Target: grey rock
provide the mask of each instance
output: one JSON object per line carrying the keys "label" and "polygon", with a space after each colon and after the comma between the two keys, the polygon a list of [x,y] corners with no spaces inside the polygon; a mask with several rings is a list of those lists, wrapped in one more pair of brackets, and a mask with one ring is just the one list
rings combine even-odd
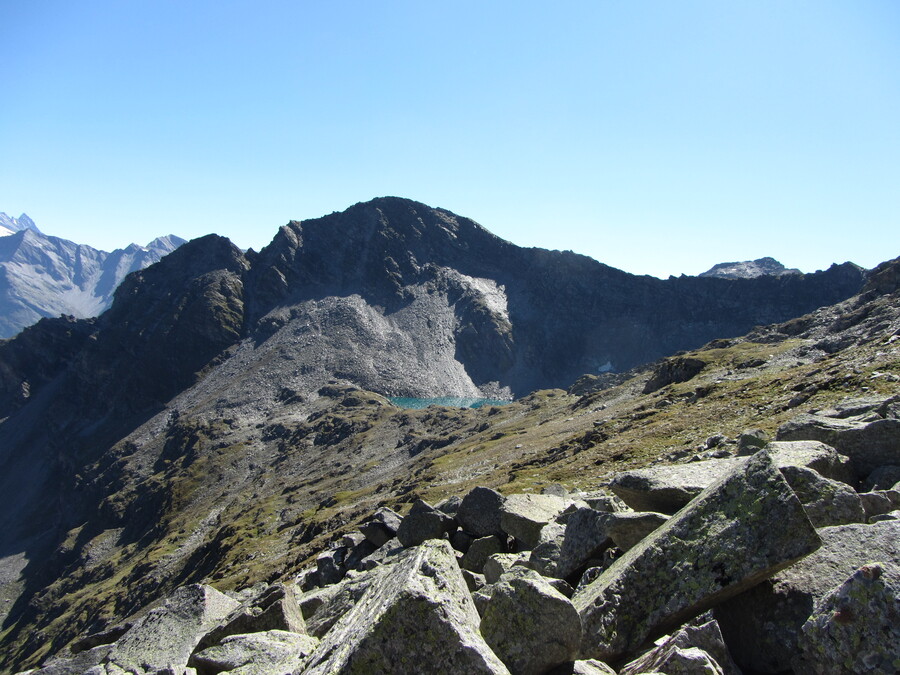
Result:
{"label": "grey rock", "polygon": [[485,487],[475,487],[464,497],[457,512],[456,517],[462,529],[477,537],[503,534],[500,522],[500,511],[505,499],[499,492]]}
{"label": "grey rock", "polygon": [[632,548],[651,533],[667,522],[669,516],[663,514],[651,512],[610,513],[606,520],[606,527],[608,535],[615,545],[624,552]]}
{"label": "grey rock", "polygon": [[403,552],[404,547],[397,538],[392,538],[374,552],[361,561],[359,569],[363,571],[367,571],[384,564],[389,564],[397,559],[397,557]]}
{"label": "grey rock", "polygon": [[885,490],[883,491],[875,491],[859,494],[865,514],[866,518],[870,518],[876,516],[888,513],[900,507],[900,492],[893,490]]}
{"label": "grey rock", "polygon": [[780,441],[772,441],[766,446],[779,469],[789,466],[798,466],[810,468],[827,478],[844,482],[853,485],[857,484],[854,468],[850,459],[827,444],[817,441]]}
{"label": "grey rock", "polygon": [[474,593],[486,586],[487,582],[483,574],[477,573],[471,571],[463,568],[461,571],[466,583],[467,587],[471,593]]}
{"label": "grey rock", "polygon": [[460,566],[464,569],[481,574],[488,557],[497,553],[504,553],[506,549],[505,541],[495,535],[487,536],[475,540],[463,556],[460,562]]}
{"label": "grey rock", "polygon": [[761,451],[736,467],[734,471],[710,486],[690,505],[620,558],[596,580],[575,595],[573,601],[582,618],[583,630],[582,655],[604,660],[615,659],[635,650],[654,632],[661,632],[756,584],[818,548],[821,542],[805,514],[803,508],[766,451]]}
{"label": "grey rock", "polygon": [[493,584],[499,581],[501,576],[518,563],[528,562],[528,554],[516,553],[497,553],[489,556],[484,565],[482,571],[488,584]]}
{"label": "grey rock", "polygon": [[273,630],[286,631],[299,634],[306,634],[306,627],[302,612],[293,589],[287,587],[283,584],[277,583],[267,588],[256,597],[250,600],[233,612],[221,623],[201,639],[196,647],[195,652],[220,643],[225,638],[232,635],[261,632]]}
{"label": "grey rock", "polygon": [[371,542],[360,533],[357,533],[360,539],[349,551],[344,562],[344,566],[346,570],[360,570],[367,568],[366,561],[379,548]]}
{"label": "grey rock", "polygon": [[317,556],[316,561],[319,582],[323,585],[329,585],[337,583],[342,579],[346,570],[344,562],[348,552],[348,548],[341,546],[326,550]]}
{"label": "grey rock", "polygon": [[506,668],[488,647],[478,632],[479,618],[448,542],[428,541],[402,554],[401,560],[376,579],[366,593],[326,636],[307,664],[304,675],[319,675],[327,673],[440,673],[445,674],[482,673],[509,673]]}
{"label": "grey rock", "polygon": [[551,671],[548,675],[616,675],[616,671],[606,664],[601,661],[593,659],[579,660],[559,666]]}
{"label": "grey rock", "polygon": [[165,668],[185,668],[191,654],[201,638],[238,607],[239,603],[209,586],[196,584],[177,589],[166,601],[163,607],[153,610],[136,623],[127,633],[120,638],[107,658],[109,663],[123,669],[159,670]]}
{"label": "grey rock", "polygon": [[610,494],[604,491],[596,491],[592,492],[579,494],[580,499],[584,501],[594,510],[606,512],[623,512],[631,510],[619,497],[614,494]]}
{"label": "grey rock", "polygon": [[299,668],[319,644],[319,640],[310,636],[277,630],[233,635],[225,638],[220,645],[210,647],[194,655],[191,663],[197,670],[197,675],[217,675],[224,672],[234,675],[256,675],[289,673]]}
{"label": "grey rock", "polygon": [[373,515],[360,525],[360,531],[366,538],[369,541],[377,547],[380,547],[396,535],[401,523],[401,517],[394,511],[386,507],[380,507]]}
{"label": "grey rock", "polygon": [[462,499],[454,494],[435,505],[435,508],[449,516],[454,517],[457,513],[460,507]]}
{"label": "grey rock", "polygon": [[615,475],[610,484],[610,489],[632,509],[636,511],[673,514],[682,508],[709,485],[733,470],[736,460],[728,458],[674,465],[667,465],[623,472]]}
{"label": "grey rock", "polygon": [[750,429],[740,433],[737,439],[738,451],[738,455],[748,455],[753,454],[766,446],[770,439],[767,433],[761,429]]}
{"label": "grey rock", "polygon": [[852,460],[858,478],[863,479],[880,466],[900,463],[900,419],[890,418],[879,418],[871,419],[865,416],[851,416],[840,418],[822,415],[804,414],[784,424],[777,431],[777,440],[817,440],[832,446],[840,453],[847,456]]}
{"label": "grey rock", "polygon": [[501,529],[506,533],[514,537],[529,550],[540,543],[540,531],[567,507],[567,501],[554,495],[513,494],[507,497],[500,509],[501,517]]}
{"label": "grey rock", "polygon": [[450,541],[452,546],[455,550],[465,554],[469,549],[473,541],[477,538],[461,529],[459,529],[451,534]]}
{"label": "grey rock", "polygon": [[888,561],[864,565],[839,587],[833,590],[818,603],[813,613],[803,626],[799,642],[799,654],[792,664],[798,674],[836,675],[843,673],[896,673],[900,668],[900,566]]}
{"label": "grey rock", "polygon": [[[544,576],[556,576],[556,571],[564,540],[567,527],[557,523],[550,523],[541,530],[540,541],[530,552],[528,566]],[[573,514],[568,514],[567,521]]]}
{"label": "grey rock", "polygon": [[611,514],[591,509],[580,509],[571,516],[567,525],[554,576],[561,578],[569,578],[585,565],[591,559],[602,554],[603,550],[610,546],[612,542],[607,529],[607,520]]}
{"label": "grey rock", "polygon": [[860,496],[846,483],[826,478],[813,469],[801,466],[786,466],[781,468],[781,472],[802,503],[810,520],[815,527],[821,527],[864,522],[866,516]]}
{"label": "grey rock", "polygon": [[512,672],[527,675],[537,675],[575,658],[580,645],[581,627],[579,615],[570,601],[547,583],[535,572],[528,570],[526,574],[497,584],[485,609],[480,626],[481,633],[487,643]]}
{"label": "grey rock", "polygon": [[791,669],[791,660],[797,652],[797,643],[800,630],[818,602],[832,589],[840,584],[859,567],[875,559],[900,562],[900,521],[872,524],[854,524],[823,528],[817,531],[823,543],[817,551],[736,597],[717,606],[714,611],[731,652],[740,667],[751,672],[776,673]]}
{"label": "grey rock", "polygon": [[335,623],[355,605],[368,589],[371,584],[381,575],[388,566],[380,566],[370,571],[363,573],[358,576],[345,578],[339,584],[308,593],[300,597],[299,604],[303,612],[308,634],[321,638],[333,627]]}
{"label": "grey rock", "polygon": [[718,671],[702,670],[710,667],[706,660],[700,659],[701,668],[698,672],[721,672],[727,675],[741,675],[741,671],[733,661],[723,638],[720,628],[714,619],[697,625],[686,624],[674,634],[655,641],[657,646],[626,665],[620,670],[619,675],[635,675],[652,671],[669,672],[677,667],[673,663],[691,663],[693,659],[682,660],[680,656],[672,660],[672,656],[675,651],[693,648],[701,649],[709,658],[709,662],[714,663]]}
{"label": "grey rock", "polygon": [[873,516],[868,519],[868,523],[874,523],[886,521],[893,521],[900,520],[900,510],[895,510],[890,512]]}
{"label": "grey rock", "polygon": [[401,544],[406,547],[416,546],[430,539],[440,539],[454,528],[454,519],[435,508],[423,500],[418,499],[413,505],[408,515],[404,517],[397,532],[397,537]]}
{"label": "grey rock", "polygon": [[569,499],[569,492],[562,484],[551,484],[542,487],[541,494],[547,494],[556,496],[565,499]]}
{"label": "grey rock", "polygon": [[106,645],[98,646],[69,655],[63,655],[50,659],[38,670],[32,671],[41,675],[80,675],[90,668],[101,664],[112,650],[112,645]]}
{"label": "grey rock", "polygon": [[861,492],[867,492],[880,490],[897,489],[894,486],[900,483],[900,466],[894,465],[889,465],[876,468],[863,482],[861,488]]}

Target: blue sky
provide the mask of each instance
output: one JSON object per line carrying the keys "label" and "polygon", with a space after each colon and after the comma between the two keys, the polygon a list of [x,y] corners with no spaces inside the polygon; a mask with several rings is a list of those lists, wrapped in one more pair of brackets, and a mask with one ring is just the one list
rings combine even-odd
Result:
{"label": "blue sky", "polygon": [[630,272],[661,276],[700,273],[717,262],[770,256],[809,272],[847,259],[868,267],[900,254],[900,3],[892,1],[784,1],[396,2],[211,1],[7,0],[0,3],[0,212],[29,214],[45,232],[108,250],[169,233],[189,238],[216,231],[245,247],[261,248],[287,220],[316,217],[383,194],[409,197],[474,219],[501,237],[524,246],[574,250]]}

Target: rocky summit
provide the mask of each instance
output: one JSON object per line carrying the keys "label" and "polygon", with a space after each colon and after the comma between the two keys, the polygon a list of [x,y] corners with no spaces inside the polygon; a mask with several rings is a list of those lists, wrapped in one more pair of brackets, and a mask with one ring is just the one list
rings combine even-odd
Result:
{"label": "rocky summit", "polygon": [[[635,277],[575,254],[514,247],[468,219],[404,199],[384,198],[315,220],[288,223],[261,252],[243,252],[215,234],[189,243],[120,284],[112,308],[95,320],[45,319],[0,345],[0,479],[5,497],[0,526],[0,670],[49,673],[590,672],[846,672],[845,662],[884,669],[898,654],[866,637],[891,625],[896,565],[896,467],[900,466],[900,259],[867,272],[847,263],[823,272],[739,279]],[[408,410],[392,403],[393,396],[499,398],[478,409],[431,406]],[[762,603],[771,608],[758,626],[746,618]],[[833,649],[834,635],[854,647]]]}

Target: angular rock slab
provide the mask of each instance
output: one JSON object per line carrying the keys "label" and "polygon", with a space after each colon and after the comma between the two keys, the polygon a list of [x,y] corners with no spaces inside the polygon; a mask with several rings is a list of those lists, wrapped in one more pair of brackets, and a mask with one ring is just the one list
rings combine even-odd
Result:
{"label": "angular rock slab", "polygon": [[202,637],[240,606],[238,602],[209,586],[198,584],[180,587],[167,599],[163,607],[153,610],[121,637],[108,657],[107,672],[113,666],[139,672],[161,670],[167,668],[184,669],[192,652]]}
{"label": "angular rock slab", "polygon": [[220,645],[210,647],[194,655],[191,662],[197,670],[197,675],[216,675],[224,671],[232,675],[257,675],[261,673],[287,673],[302,666],[307,657],[313,652],[319,643],[318,639],[308,636],[280,630],[271,630],[259,632],[233,635],[225,638]]}
{"label": "angular rock slab", "polygon": [[509,673],[478,632],[479,617],[456,561],[454,553],[447,542],[434,540],[426,542],[406,552],[397,563],[383,573],[349,612],[332,628],[308,662],[304,675],[322,675],[328,673],[431,673],[448,675],[470,673]]}
{"label": "angular rock slab", "polygon": [[536,572],[528,570],[526,574],[497,584],[485,609],[480,627],[484,639],[502,661],[517,675],[540,675],[552,668],[574,660],[580,647],[581,627],[579,615],[570,601],[546,582]]}
{"label": "angular rock slab", "polygon": [[614,660],[637,649],[648,638],[674,626],[757,583],[817,549],[821,543],[798,500],[765,449],[738,466],[736,470],[708,487],[688,506],[619,559],[596,580],[575,594],[573,601],[581,616],[583,628],[582,655],[606,661]]}
{"label": "angular rock slab", "polygon": [[796,654],[800,630],[818,602],[829,592],[849,577],[854,570],[874,559],[892,561],[900,566],[900,522],[886,522],[871,525],[855,524],[823,528],[817,531],[823,542],[821,548],[797,563],[779,572],[769,579],[728,601],[717,606],[714,611],[731,652],[740,667],[748,671],[763,673],[778,673],[791,669],[791,661]]}
{"label": "angular rock slab", "polygon": [[846,483],[824,477],[815,470],[800,466],[787,466],[780,469],[802,503],[811,522],[817,528],[847,524],[865,522],[866,516],[860,496]]}
{"label": "angular rock slab", "polygon": [[501,516],[501,527],[504,532],[514,537],[525,545],[526,549],[532,549],[540,543],[541,530],[564,510],[568,504],[566,500],[554,495],[514,494],[507,497],[500,510]]}
{"label": "angular rock slab", "polygon": [[813,614],[803,626],[799,644],[800,654],[794,662],[795,672],[800,674],[877,673],[900,673],[900,567],[890,563],[873,563],[860,568],[847,581],[827,595],[817,606]]}
{"label": "angular rock slab", "polygon": [[456,517],[462,528],[476,537],[482,537],[503,534],[500,524],[501,513],[500,511],[505,499],[500,493],[485,487],[475,487],[464,497],[457,512]]}

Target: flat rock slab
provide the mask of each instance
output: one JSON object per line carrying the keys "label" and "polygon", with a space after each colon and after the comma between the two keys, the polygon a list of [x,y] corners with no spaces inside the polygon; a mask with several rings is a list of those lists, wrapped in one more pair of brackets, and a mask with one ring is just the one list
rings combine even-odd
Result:
{"label": "flat rock slab", "polygon": [[480,620],[449,543],[442,541],[428,541],[404,553],[400,560],[381,574],[349,612],[332,628],[308,662],[303,675],[391,673],[429,673],[450,675],[472,673],[509,673],[507,669],[491,650],[477,631]]}
{"label": "flat rock slab", "polygon": [[153,610],[121,637],[108,657],[107,670],[113,665],[127,671],[141,669],[137,672],[160,670],[167,668],[183,669],[200,639],[240,606],[238,602],[209,586],[196,584],[177,589],[166,601],[163,607]]}
{"label": "flat rock slab", "polygon": [[817,531],[823,543],[818,550],[767,580],[715,608],[715,614],[731,652],[740,667],[748,671],[763,673],[778,673],[791,668],[791,661],[797,652],[800,630],[818,602],[831,590],[842,583],[859,567],[873,560],[892,561],[900,566],[900,521],[888,521],[870,525],[854,524],[823,528]]}
{"label": "flat rock slab", "polygon": [[854,417],[838,418],[809,414],[804,414],[784,424],[777,431],[777,440],[817,440],[832,446],[840,453],[850,457],[859,479],[864,479],[877,467],[900,464],[900,419],[888,418],[871,420]]}
{"label": "flat rock slab", "polygon": [[860,673],[895,673],[900,671],[900,567],[891,563],[873,563],[861,567],[848,580],[818,603],[813,614],[803,626],[799,644],[800,655],[794,661],[795,672],[801,674]]}
{"label": "flat rock slab", "polygon": [[303,663],[319,644],[319,639],[278,629],[226,637],[221,644],[206,649],[193,656],[191,665],[197,669],[197,675],[216,675],[225,671],[231,675],[257,675],[263,673],[288,673],[301,667]]}
{"label": "flat rock slab", "polygon": [[691,504],[616,561],[599,578],[576,593],[572,600],[581,615],[583,628],[582,656],[610,661],[632,653],[647,640],[759,582],[815,550],[822,544],[797,498],[765,449],[738,465],[735,470],[707,488]]}

